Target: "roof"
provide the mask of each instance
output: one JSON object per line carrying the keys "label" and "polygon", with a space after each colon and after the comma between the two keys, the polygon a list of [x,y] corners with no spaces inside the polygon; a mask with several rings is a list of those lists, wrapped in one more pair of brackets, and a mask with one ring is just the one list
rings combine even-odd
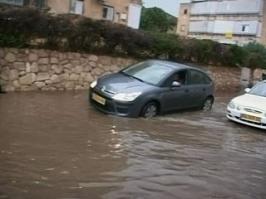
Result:
{"label": "roof", "polygon": [[166,65],[174,69],[182,69],[193,68],[187,65],[182,64],[170,61],[158,60],[147,60],[147,62],[156,63]]}

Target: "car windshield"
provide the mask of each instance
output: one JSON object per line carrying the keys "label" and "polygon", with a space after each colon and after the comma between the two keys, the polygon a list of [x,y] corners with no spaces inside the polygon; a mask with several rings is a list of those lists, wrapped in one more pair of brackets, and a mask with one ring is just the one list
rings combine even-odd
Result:
{"label": "car windshield", "polygon": [[248,93],[251,94],[261,96],[266,97],[266,83],[260,83],[256,85],[251,89],[252,90]]}
{"label": "car windshield", "polygon": [[131,76],[141,81],[154,85],[159,85],[157,84],[172,72],[172,68],[166,65],[165,65],[158,63],[147,62],[143,62],[135,65],[133,65],[121,71],[123,73],[129,76]]}

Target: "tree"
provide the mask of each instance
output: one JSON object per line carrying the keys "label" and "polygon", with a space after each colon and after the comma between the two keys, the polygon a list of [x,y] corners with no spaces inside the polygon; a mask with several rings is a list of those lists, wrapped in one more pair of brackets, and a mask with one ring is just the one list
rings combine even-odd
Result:
{"label": "tree", "polygon": [[157,32],[166,32],[169,30],[173,29],[173,27],[176,27],[177,19],[169,14],[168,14],[161,9],[156,7],[152,8],[143,8],[142,11],[140,26],[140,29],[148,31]]}
{"label": "tree", "polygon": [[250,43],[243,47],[245,48],[247,54],[245,57],[245,66],[250,68],[251,69],[250,82],[249,82],[252,86],[254,77],[253,77],[255,69],[257,68],[261,68],[266,69],[266,47],[260,44],[256,43]]}

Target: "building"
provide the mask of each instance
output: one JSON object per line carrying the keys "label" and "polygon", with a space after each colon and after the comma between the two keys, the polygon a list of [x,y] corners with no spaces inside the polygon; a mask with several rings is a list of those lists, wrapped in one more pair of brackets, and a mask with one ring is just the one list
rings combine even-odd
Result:
{"label": "building", "polygon": [[142,1],[140,0],[0,0],[0,3],[4,3],[19,6],[33,6],[39,8],[49,8],[52,13],[58,14],[62,14],[69,13],[82,15],[89,18],[98,19],[108,20],[117,23],[123,24],[133,28],[139,28],[140,19],[141,15]]}
{"label": "building", "polygon": [[266,0],[191,0],[189,3],[181,3],[179,13],[179,21],[177,31],[178,34],[182,36],[201,39],[211,39],[223,43],[243,45],[247,43],[256,41],[266,45]]}

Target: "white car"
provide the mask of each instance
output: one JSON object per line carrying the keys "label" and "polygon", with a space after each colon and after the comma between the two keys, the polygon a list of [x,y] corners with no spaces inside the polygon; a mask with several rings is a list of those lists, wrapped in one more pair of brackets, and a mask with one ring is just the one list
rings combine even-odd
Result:
{"label": "white car", "polygon": [[245,89],[246,94],[233,98],[227,107],[227,118],[232,121],[258,128],[262,129],[266,129],[266,81],[264,81],[257,83],[253,88],[249,89],[249,88]]}

